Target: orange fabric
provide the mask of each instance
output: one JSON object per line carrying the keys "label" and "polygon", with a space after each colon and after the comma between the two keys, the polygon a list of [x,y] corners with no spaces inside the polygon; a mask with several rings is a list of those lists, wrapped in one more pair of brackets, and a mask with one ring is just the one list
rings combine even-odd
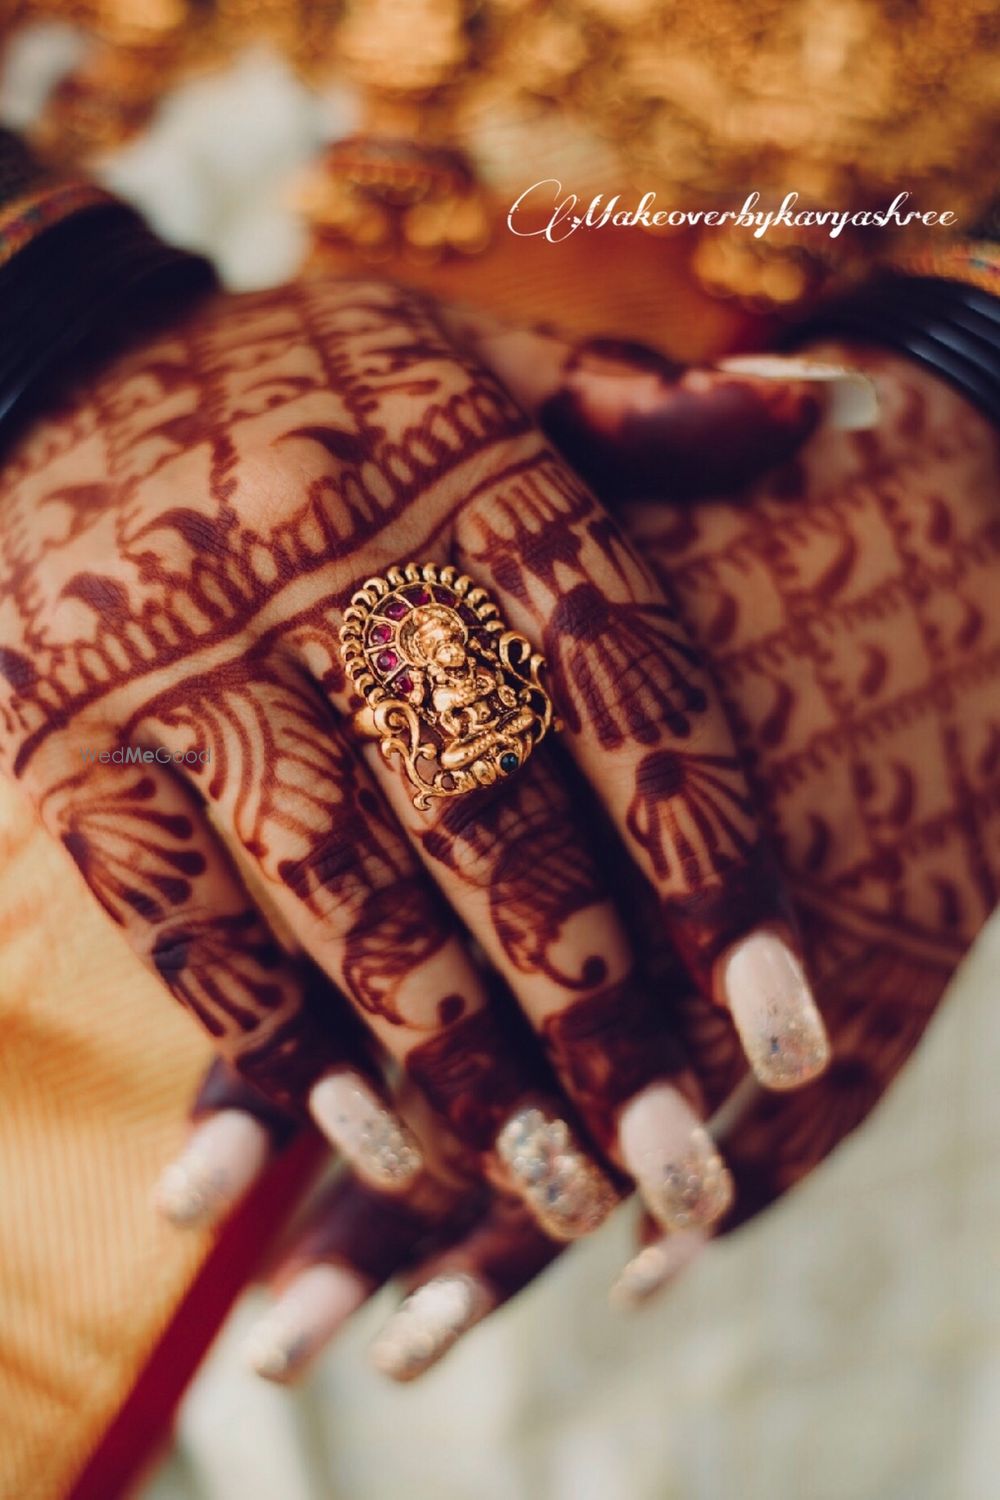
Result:
{"label": "orange fabric", "polygon": [[184,1108],[206,1061],[207,1047],[188,1021],[160,992],[95,905],[62,851],[46,838],[14,789],[0,781],[0,1339],[0,1497],[4,1500],[61,1500],[129,1390],[207,1251],[207,1237],[177,1235],[157,1221],[149,1202],[151,1184],[185,1133]]}
{"label": "orange fabric", "polygon": [[693,239],[681,233],[664,236],[629,228],[582,229],[555,245],[540,237],[517,237],[507,229],[498,205],[498,221],[489,250],[480,256],[456,257],[436,262],[403,261],[361,266],[349,252],[324,251],[310,268],[315,272],[384,274],[426,289],[445,299],[482,307],[501,318],[528,323],[546,323],[583,335],[610,334],[660,344],[675,357],[690,362],[745,344],[760,344],[768,325],[730,303],[708,297],[689,268]]}

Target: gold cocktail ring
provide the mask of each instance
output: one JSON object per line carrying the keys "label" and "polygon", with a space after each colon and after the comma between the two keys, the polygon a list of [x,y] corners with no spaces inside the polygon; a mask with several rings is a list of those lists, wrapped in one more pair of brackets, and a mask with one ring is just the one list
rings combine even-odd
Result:
{"label": "gold cocktail ring", "polygon": [[345,668],[367,705],[355,721],[378,742],[387,761],[397,755],[414,789],[413,805],[425,810],[434,798],[455,796],[513,775],[553,724],[552,702],[542,682],[545,661],[524,636],[507,628],[485,590],[451,566],[410,563],[364,582],[346,610],[340,636]]}

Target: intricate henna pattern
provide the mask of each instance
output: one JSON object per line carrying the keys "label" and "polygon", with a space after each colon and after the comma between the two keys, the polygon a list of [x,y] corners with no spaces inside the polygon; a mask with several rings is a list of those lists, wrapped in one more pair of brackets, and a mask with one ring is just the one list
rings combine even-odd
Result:
{"label": "intricate henna pattern", "polygon": [[[868,1113],[918,1041],[958,960],[996,903],[1000,889],[1000,638],[994,601],[1000,573],[1000,444],[989,426],[945,387],[895,358],[870,356],[886,410],[877,433],[815,440],[803,457],[736,506],[718,503],[683,512],[668,506],[632,506],[625,523],[657,570],[665,573],[687,625],[706,650],[771,840],[788,877],[835,1055],[829,1073],[798,1094],[764,1099],[725,1146],[740,1187],[735,1222],[760,1208],[809,1170]],[[723,1098],[740,1075],[741,1061],[726,1019],[690,993],[678,1005],[681,1030],[710,1101]],[[655,827],[647,813],[639,832]]]}
{"label": "intricate henna pattern", "polygon": [[604,983],[606,965],[598,955],[587,955],[571,970],[556,947],[563,928],[575,915],[609,898],[609,892],[585,840],[576,828],[574,804],[550,763],[537,758],[535,776],[513,783],[504,795],[477,802],[461,801],[450,805],[418,836],[426,854],[473,890],[487,896],[491,924],[510,966],[524,974],[543,974],[566,991],[586,991]]}
{"label": "intricate henna pattern", "polygon": [[[408,554],[454,560],[521,610],[514,623],[546,646],[566,723],[617,765],[621,823],[700,962],[727,902],[758,868],[758,815],[791,878],[829,1017],[883,1083],[902,1056],[871,1035],[889,972],[915,996],[907,1035],[915,1039],[949,971],[996,898],[1000,707],[997,703],[995,445],[957,399],[889,362],[900,397],[877,436],[816,440],[808,457],[736,504],[633,506],[624,518],[662,587],[497,382],[455,354],[432,309],[406,291],[359,283],[226,300],[118,361],[37,424],[7,457],[0,488],[0,758],[24,782],[110,912],[167,965],[175,991],[218,1027],[227,1051],[269,1089],[290,1098],[309,1061],[301,1037],[308,979],[295,980],[229,873],[219,905],[219,859],[186,830],[194,816],[166,790],[178,773],[158,770],[155,795],[140,794],[144,776],[80,774],[80,748],[125,742],[211,753],[197,770],[182,766],[278,904],[291,899],[344,941],[343,982],[362,1006],[418,1043],[412,1061],[452,1117],[477,1134],[488,1047],[451,989],[416,1011],[400,990],[402,969],[433,957],[445,926],[385,810],[359,775],[330,705],[348,706],[335,632],[357,582],[399,560],[402,521]],[[432,823],[425,852],[488,892],[499,946],[515,969],[546,973],[584,1005],[552,1041],[559,1066],[608,1099],[634,1062],[614,1056],[602,1081],[592,1047],[606,975],[560,961],[554,934],[601,887],[544,809],[520,808],[525,836],[546,851],[552,891],[533,909],[516,827],[503,827],[504,858],[490,862],[477,830]],[[681,1011],[711,1094],[736,1067],[727,1019],[694,1000]],[[712,690],[721,692],[737,747],[705,733]],[[869,1084],[838,1064],[823,1087],[868,1098]],[[837,1004],[872,984],[854,1033]],[[816,414],[798,405],[783,426],[801,436]],[[782,1165],[782,1183],[806,1163],[806,1148]],[[762,1144],[744,1162],[767,1175]],[[896,968],[873,969],[871,954],[890,953]],[[222,947],[239,931],[238,957],[222,960]],[[465,1037],[475,1065],[460,1068]]]}
{"label": "intricate henna pattern", "polygon": [[684,869],[690,886],[698,886],[708,873],[720,874],[746,858],[755,843],[755,822],[742,776],[742,768],[735,756],[705,754],[674,748],[652,752],[639,763],[635,792],[627,816],[628,828],[636,842],[648,851],[655,873],[666,877],[675,861]]}
{"label": "intricate henna pattern", "polygon": [[[579,810],[586,797],[570,765],[543,754],[536,759],[533,776],[513,783],[505,796],[478,803],[470,800],[450,804],[419,837],[426,855],[474,898],[486,921],[477,929],[487,935],[488,954],[509,985],[519,988],[523,1003],[533,1016],[554,1072],[595,1140],[605,1147],[614,1142],[616,1107],[646,1082],[679,1073],[683,1065],[662,1000],[634,967],[623,933],[616,944],[610,918],[611,892],[589,836],[579,826]],[[463,1049],[461,1028],[434,1044],[436,1061]]]}
{"label": "intricate henna pattern", "polygon": [[663,1008],[651,1005],[647,991],[635,977],[577,1001],[550,1017],[544,1027],[544,1039],[555,1071],[580,1108],[594,1137],[605,1147],[615,1136],[615,1109],[652,1081],[680,1074],[686,1061],[672,1026],[664,1024]]}
{"label": "intricate henna pattern", "polygon": [[[328,692],[342,687],[335,642],[338,611],[363,565],[354,555],[420,499],[427,500],[429,536],[456,504],[452,471],[528,431],[527,419],[498,385],[459,364],[423,304],[393,289],[364,286],[229,301],[119,363],[37,428],[8,459],[2,494],[0,712],[4,760],[23,778],[97,894],[242,1068],[277,1070],[267,1087],[284,1098],[299,1063],[288,1050],[296,1026],[312,1034],[301,1003],[268,974],[271,950],[240,924],[252,920],[229,875],[190,881],[205,853],[182,847],[197,816],[162,811],[170,776],[192,779],[281,907],[283,892],[308,909],[319,944],[329,934],[343,943],[339,977],[356,1002],[384,1021],[426,1031],[431,1022],[399,1008],[402,977],[433,957],[451,926],[383,805],[368,785],[328,706],[301,669],[314,668]],[[99,751],[122,745],[201,760],[173,766],[155,782],[64,774],[86,746]],[[464,1014],[465,998],[449,993],[427,1003],[436,1027]],[[218,880],[229,882],[221,911]],[[226,940],[239,951],[224,961]]]}
{"label": "intricate henna pattern", "polygon": [[627,740],[650,745],[658,743],[665,727],[673,737],[686,738],[692,733],[693,719],[707,708],[707,694],[698,679],[701,671],[697,656],[667,605],[611,601],[593,584],[577,583],[555,603],[545,637],[551,657],[553,679],[568,725],[578,733],[588,722],[603,747],[612,750]]}
{"label": "intricate henna pattern", "polygon": [[[497,555],[517,593],[517,571],[548,582],[559,604],[553,626],[568,715],[586,716],[608,746],[633,738],[656,745],[663,713],[679,735],[705,703],[699,665],[670,609],[635,597],[636,569],[619,535],[497,382],[458,357],[424,301],[392,287],[344,284],[227,301],[109,368],[11,453],[5,473],[2,562],[9,612],[4,617],[3,755],[33,791],[51,828],[70,837],[93,791],[54,796],[53,778],[84,733],[186,756],[178,772],[197,785],[247,873],[351,998],[381,1026],[398,1027],[397,1056],[424,1044],[452,1068],[472,1022],[470,996],[450,987],[414,1003],[412,974],[431,971],[453,927],[365,776],[330,706],[350,703],[338,639],[343,609],[360,580],[398,560],[393,528],[405,517],[414,552],[448,557],[459,512],[497,515]],[[513,971],[545,975],[566,1003],[607,988],[606,959],[560,948],[567,923],[607,896],[560,800],[547,806],[536,797],[530,809],[518,795],[470,837],[434,824],[427,852],[487,894],[487,918]],[[185,892],[177,943],[161,911],[132,911],[129,930],[144,951],[172,956],[163,973],[242,1065],[254,1035],[252,994],[237,962],[224,966],[210,923],[235,919],[233,899],[213,918],[200,890]],[[145,887],[165,880],[115,788],[101,805],[104,858],[141,870]],[[588,573],[588,549],[621,581],[620,597],[606,602]],[[181,962],[199,952],[212,953],[213,994]],[[663,708],[655,664],[670,659],[674,705]],[[262,979],[256,1020],[270,1034],[272,989]],[[480,1099],[449,1104],[451,1115],[486,1107]],[[491,827],[499,842],[491,858],[481,842]],[[228,996],[237,1028],[218,1021]],[[294,1029],[296,1010],[282,1003],[282,1024]],[[98,861],[92,853],[87,873],[97,885]]]}
{"label": "intricate henna pattern", "polygon": [[483,1151],[490,1148],[501,1124],[527,1092],[544,1086],[547,1081],[539,1068],[533,1064],[530,1038],[522,1034],[517,1044],[494,1011],[483,1009],[458,1021],[432,1039],[421,1043],[408,1054],[407,1071],[444,1119],[449,1122],[459,1139]]}
{"label": "intricate henna pattern", "polygon": [[206,872],[206,859],[195,844],[196,821],[189,811],[162,811],[156,800],[156,783],[152,775],[132,774],[96,793],[79,795],[88,778],[81,774],[53,789],[50,802],[65,798],[65,811],[61,819],[63,843],[105,911],[121,926],[130,912],[151,923],[162,921],[172,908],[185,907],[191,900],[194,880]]}

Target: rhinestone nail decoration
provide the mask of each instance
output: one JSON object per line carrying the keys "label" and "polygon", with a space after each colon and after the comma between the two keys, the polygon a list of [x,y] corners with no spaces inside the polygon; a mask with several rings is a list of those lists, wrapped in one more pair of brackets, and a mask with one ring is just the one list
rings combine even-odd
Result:
{"label": "rhinestone nail decoration", "polygon": [[546,1232],[555,1239],[573,1240],[598,1228],[618,1201],[610,1181],[580,1150],[565,1120],[546,1115],[539,1107],[527,1107],[516,1112],[501,1129],[496,1142],[498,1154],[511,1173],[513,1184]]}

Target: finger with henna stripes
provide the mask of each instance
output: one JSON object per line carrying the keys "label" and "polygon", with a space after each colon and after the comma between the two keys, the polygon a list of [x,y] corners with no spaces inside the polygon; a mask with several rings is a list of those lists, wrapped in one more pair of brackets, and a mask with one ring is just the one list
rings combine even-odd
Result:
{"label": "finger with henna stripes", "polygon": [[[381,1048],[419,1080],[462,1142],[485,1154],[486,1170],[500,1169],[511,1187],[526,1192],[553,1234],[575,1237],[597,1227],[617,1200],[606,1176],[573,1133],[530,1034],[513,1035],[492,1010],[489,994],[459,926],[396,820],[360,751],[313,685],[293,676],[283,663],[260,662],[244,677],[238,714],[217,697],[211,708],[213,773],[197,781],[218,827],[246,869],[255,893],[342,992]],[[408,1165],[407,1149],[371,1092],[357,1078],[342,1074],[323,1079],[311,1092],[312,1117],[355,1160],[360,1152]],[[503,1156],[504,1131],[526,1106],[542,1112],[550,1127],[566,1134],[567,1191],[543,1195],[518,1177]],[[155,731],[176,749],[178,728],[162,711]],[[207,711],[187,694],[185,713],[201,718]],[[381,762],[382,780],[399,779]]]}
{"label": "finger with henna stripes", "polygon": [[[142,960],[208,1033],[220,1055],[275,1106],[301,1115],[309,1110],[321,1129],[368,1182],[395,1191],[421,1170],[421,1154],[409,1131],[385,1103],[365,1055],[361,1035],[348,1009],[323,975],[281,947],[258,912],[189,790],[166,769],[151,764],[139,770],[100,764],[51,786],[40,807],[49,830],[62,841],[88,886]],[[217,1152],[228,1154],[238,1136],[253,1176],[264,1143],[243,1122],[230,1119],[206,1126],[212,1151],[198,1172],[211,1174]],[[174,1175],[174,1210],[184,1216],[182,1185]],[[331,1091],[347,1103],[338,1113],[326,1107]]]}
{"label": "finger with henna stripes", "polygon": [[[449,799],[422,813],[415,810],[398,775],[378,756],[373,767],[402,826],[408,830],[449,902],[480,945],[538,1035],[562,1085],[590,1135],[613,1163],[633,1177],[650,1209],[666,1227],[716,1221],[728,1207],[728,1174],[701,1125],[698,1084],[687,1070],[674,1034],[668,1005],[654,995],[636,965],[632,949],[585,830],[588,789],[543,746],[519,773],[494,793]],[[542,1197],[551,1187],[541,1168],[552,1155],[562,1160],[561,1127],[540,1121],[529,1110],[500,1136],[511,1161],[523,1160]]]}
{"label": "finger with henna stripes", "polygon": [[712,681],[673,603],[595,499],[555,456],[536,451],[511,456],[506,468],[477,490],[455,522],[459,565],[494,593],[503,617],[546,654],[555,709],[564,722],[566,743],[640,869],[656,889],[670,934],[697,984],[730,1010],[756,1076],[768,1088],[793,1088],[822,1072],[829,1057],[825,1033],[797,954],[791,906],[759,824],[756,805]]}

